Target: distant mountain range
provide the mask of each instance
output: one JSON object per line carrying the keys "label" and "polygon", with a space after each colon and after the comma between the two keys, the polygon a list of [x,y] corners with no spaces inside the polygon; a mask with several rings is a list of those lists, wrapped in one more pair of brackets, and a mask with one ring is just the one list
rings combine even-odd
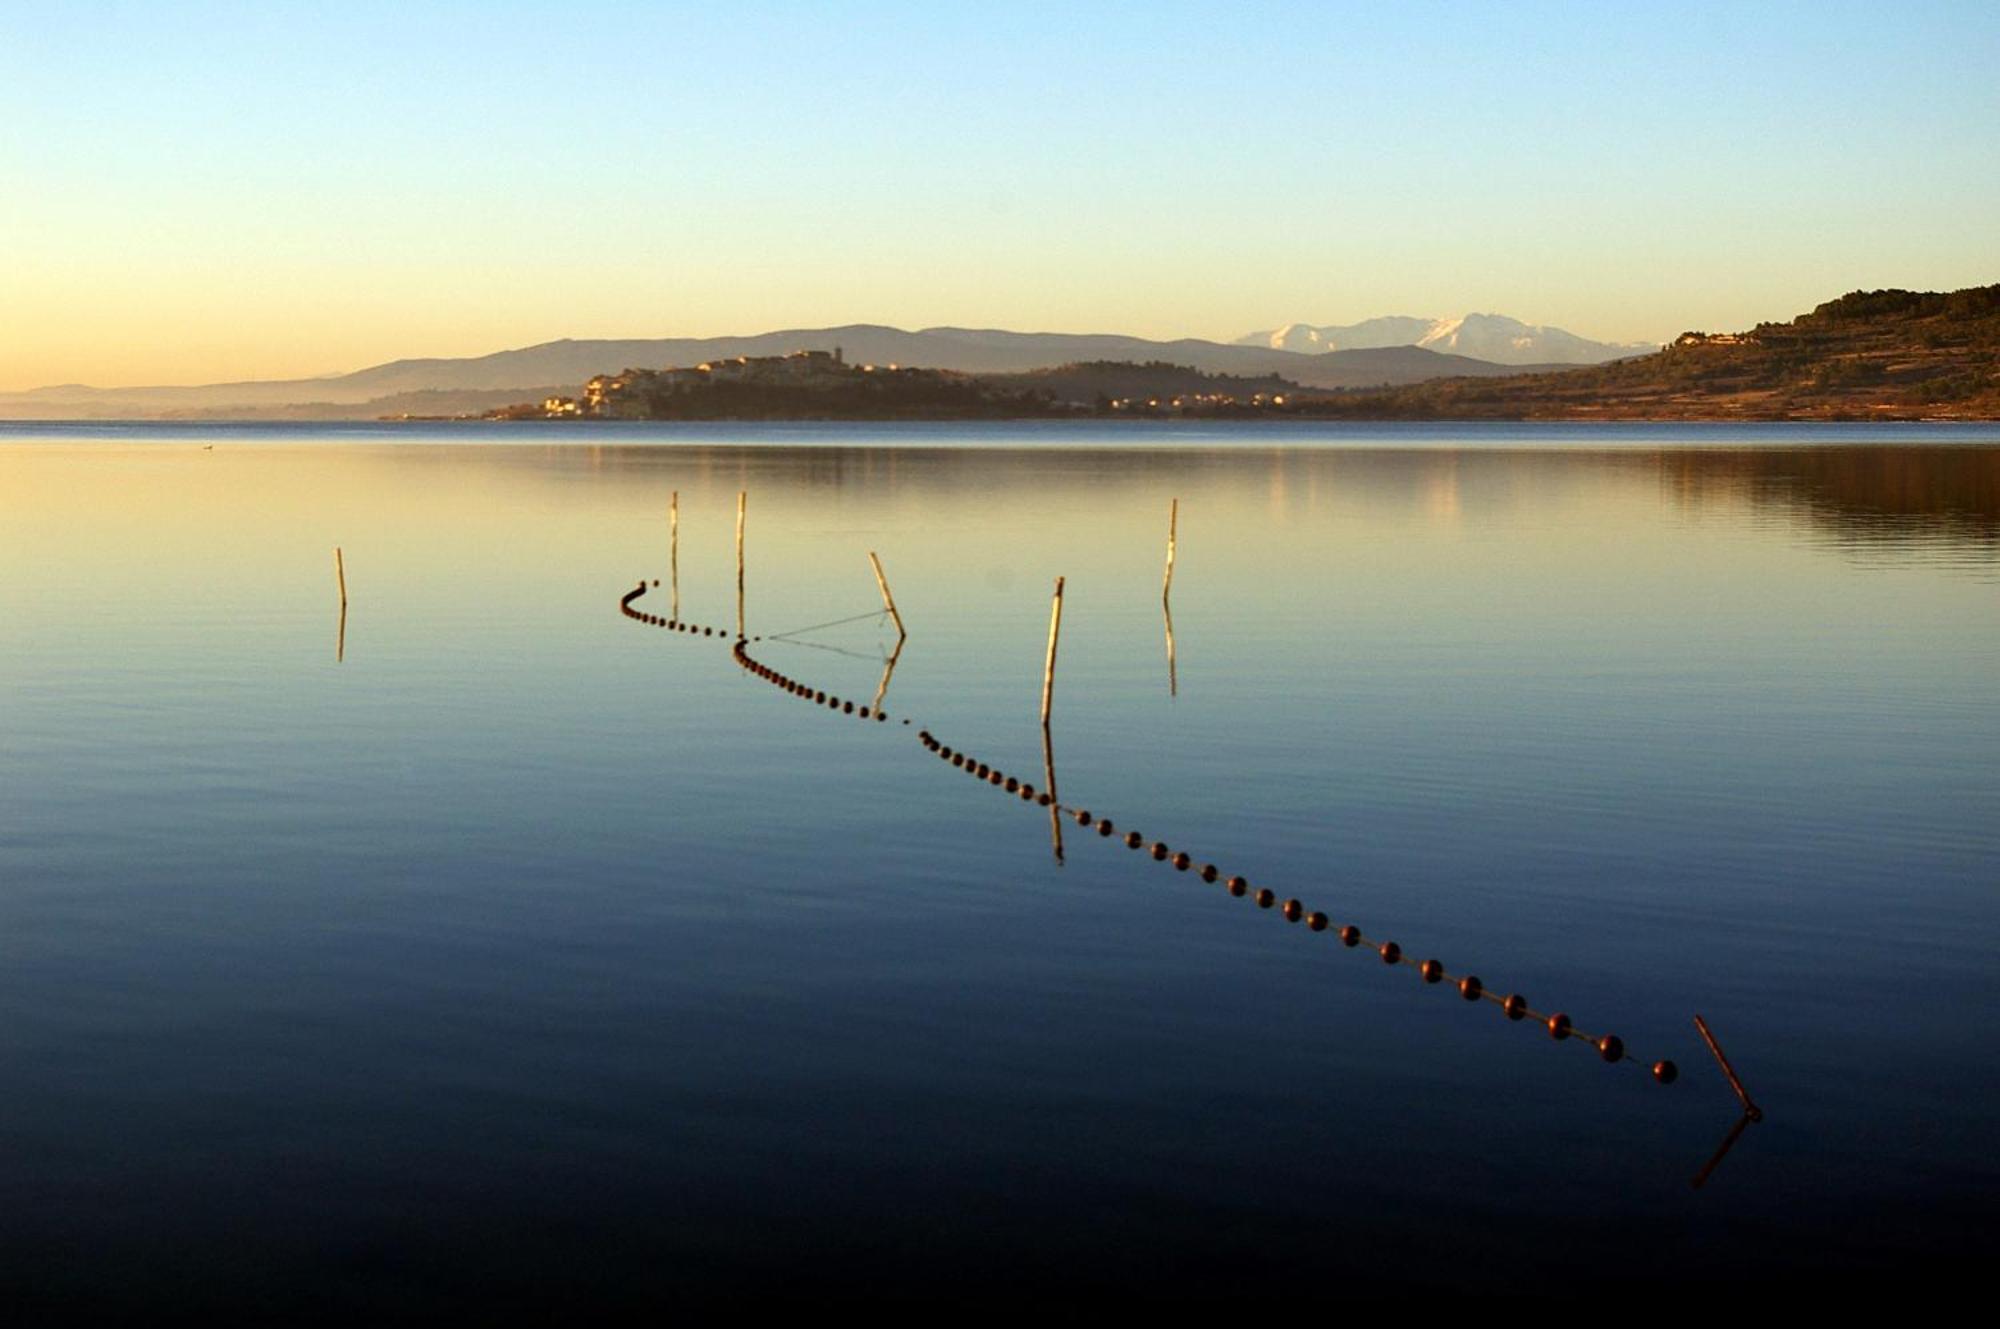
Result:
{"label": "distant mountain range", "polygon": [[1413,346],[1509,366],[1599,363],[1658,350],[1654,343],[1607,343],[1584,338],[1558,328],[1528,324],[1504,315],[1471,313],[1454,319],[1430,319],[1402,316],[1380,317],[1353,324],[1317,326],[1296,323],[1239,337],[1235,344],[1309,354],[1387,347]]}
{"label": "distant mountain range", "polygon": [[796,350],[841,348],[849,362],[889,364],[977,373],[1015,373],[1089,361],[1160,361],[1247,378],[1276,376],[1311,388],[1350,388],[1404,385],[1442,377],[1480,377],[1520,372],[1518,362],[1501,363],[1454,352],[1451,348],[1388,344],[1307,352],[1268,345],[1231,345],[1196,339],[1161,341],[1118,335],[1082,335],[941,327],[912,331],[877,325],[855,325],[703,339],[563,340],[476,357],[397,360],[343,375],[308,379],[105,389],[76,384],[0,393],[0,418],[365,418],[402,413],[440,414],[471,413],[545,395],[576,392],[588,378],[629,368],[688,366],[727,357],[782,355]]}

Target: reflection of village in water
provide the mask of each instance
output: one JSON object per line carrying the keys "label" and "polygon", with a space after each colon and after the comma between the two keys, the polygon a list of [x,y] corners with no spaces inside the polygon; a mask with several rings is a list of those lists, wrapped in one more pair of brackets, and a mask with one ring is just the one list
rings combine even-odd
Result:
{"label": "reflection of village in water", "polygon": [[[680,617],[678,538],[679,492],[669,497],[669,615],[656,614],[638,605],[660,582],[642,580],[619,598],[620,614],[640,624],[729,644],[734,663],[752,677],[826,712],[872,724],[912,730],[921,749],[981,784],[1048,813],[1052,852],[1057,866],[1065,862],[1064,823],[1214,886],[1311,933],[1328,933],[1345,950],[1373,953],[1385,966],[1412,971],[1422,984],[1454,990],[1465,1003],[1494,1005],[1508,1022],[1539,1025],[1553,1041],[1587,1048],[1606,1064],[1642,1066],[1659,1085],[1674,1084],[1681,1072],[1671,1058],[1647,1062],[1633,1056],[1617,1034],[1594,1035],[1579,1029],[1565,1011],[1536,1011],[1521,993],[1500,994],[1473,973],[1453,974],[1436,958],[1417,959],[1395,940],[1370,938],[1354,923],[1339,923],[1295,897],[1280,901],[1277,892],[1171,846],[1062,798],[1058,790],[1051,709],[1063,605],[1063,578],[1055,579],[1041,706],[1041,787],[945,743],[930,728],[885,710],[889,689],[909,636],[875,551],[867,553],[883,608],[769,635],[747,633],[745,582],[746,491],[736,495],[736,631],[685,621]],[[881,674],[871,699],[863,704],[828,692],[765,663],[751,648],[767,641],[852,655],[856,652],[802,640],[809,633],[866,619],[894,623],[895,645],[881,659]],[[1764,1118],[1702,1016],[1692,1018],[1702,1041],[1738,1101],[1740,1113],[1691,1182],[1694,1187],[1704,1186],[1747,1128]],[[1179,693],[1171,598],[1178,529],[1178,499],[1170,500],[1162,599],[1169,696]],[[1455,516],[1456,492],[1450,467],[1430,471],[1426,491],[1432,510]]]}

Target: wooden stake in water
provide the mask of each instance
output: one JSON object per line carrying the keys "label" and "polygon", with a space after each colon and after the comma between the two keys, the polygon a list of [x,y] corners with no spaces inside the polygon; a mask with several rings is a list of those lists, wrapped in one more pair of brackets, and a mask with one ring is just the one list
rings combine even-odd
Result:
{"label": "wooden stake in water", "polygon": [[905,638],[907,634],[894,601],[880,562],[874,551],[869,551],[868,556],[887,612],[891,617],[898,629],[900,639]]}
{"label": "wooden stake in water", "polygon": [[670,579],[671,595],[670,620],[678,623],[680,616],[680,606],[678,590],[678,491],[673,491],[670,500],[669,516],[670,528]]}
{"label": "wooden stake in water", "polygon": [[1044,727],[1048,726],[1050,718],[1054,671],[1056,663],[1063,598],[1064,578],[1059,575],[1055,580],[1041,703],[1041,721]]}
{"label": "wooden stake in water", "polygon": [[744,581],[744,534],[747,491],[739,491],[736,522],[737,598],[737,637],[742,640],[745,636]]}
{"label": "wooden stake in water", "polygon": [[1741,1103],[1745,1119],[1751,1122],[1761,1121],[1763,1117],[1762,1109],[1753,1101],[1714,1037],[1703,1017],[1696,1013],[1693,1019],[1699,1033],[1722,1070],[1728,1082]]}
{"label": "wooden stake in water", "polygon": [[345,624],[348,606],[348,599],[344,575],[344,560],[341,548],[336,546],[336,573],[340,602],[337,630],[336,663],[344,663],[344,646]]}
{"label": "wooden stake in water", "polygon": [[1177,517],[1178,499],[1170,499],[1170,518],[1163,585],[1163,600],[1170,596],[1176,549]]}

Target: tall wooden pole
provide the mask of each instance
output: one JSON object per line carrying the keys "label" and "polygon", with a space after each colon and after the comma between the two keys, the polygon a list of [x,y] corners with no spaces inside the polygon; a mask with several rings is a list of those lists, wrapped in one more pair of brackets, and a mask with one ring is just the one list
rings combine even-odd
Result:
{"label": "tall wooden pole", "polygon": [[344,558],[341,548],[337,546],[335,551],[337,584],[339,589],[340,603],[337,631],[336,663],[344,663],[344,646],[345,624],[348,606],[348,598],[344,575]]}
{"label": "tall wooden pole", "polygon": [[669,516],[670,528],[670,577],[671,595],[670,620],[678,623],[680,605],[678,589],[678,491],[673,491],[670,500]]}
{"label": "tall wooden pole", "polygon": [[886,610],[898,628],[899,640],[907,635],[879,560],[874,551],[869,551],[868,555]]}
{"label": "tall wooden pole", "polygon": [[1056,663],[1063,598],[1064,578],[1059,575],[1055,581],[1041,702],[1041,722],[1045,728],[1049,723],[1051,707],[1054,672]]}
{"label": "tall wooden pole", "polygon": [[739,491],[736,522],[737,601],[738,640],[745,638],[744,579],[744,534],[747,491]]}
{"label": "tall wooden pole", "polygon": [[1163,584],[1163,599],[1170,595],[1176,548],[1177,514],[1178,499],[1170,499],[1170,519]]}

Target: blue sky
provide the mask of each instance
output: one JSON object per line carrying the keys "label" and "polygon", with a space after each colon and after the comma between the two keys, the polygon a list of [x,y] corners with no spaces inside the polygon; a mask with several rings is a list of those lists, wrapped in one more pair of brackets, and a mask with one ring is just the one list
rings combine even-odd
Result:
{"label": "blue sky", "polygon": [[700,335],[860,321],[1226,337],[1275,323],[1491,310],[1619,341],[1782,318],[1855,286],[1952,287],[2000,280],[2000,5],[1011,5],[40,5],[0,2],[0,383],[186,381],[331,372],[403,355],[472,354],[562,336]]}

